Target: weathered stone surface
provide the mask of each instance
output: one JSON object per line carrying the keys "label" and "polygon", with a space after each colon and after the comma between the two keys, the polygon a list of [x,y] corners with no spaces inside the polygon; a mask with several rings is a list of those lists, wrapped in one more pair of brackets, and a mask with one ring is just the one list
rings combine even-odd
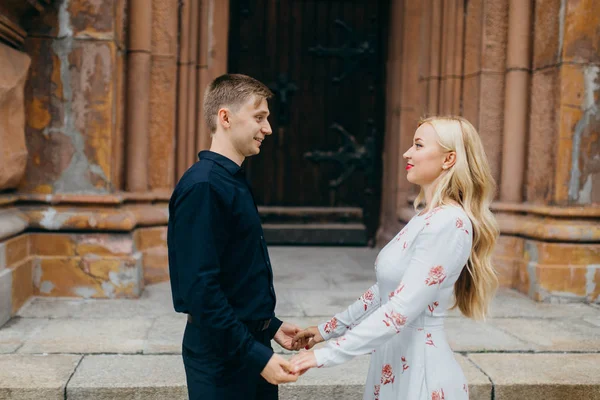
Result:
{"label": "weathered stone surface", "polygon": [[481,94],[480,90],[481,84],[481,75],[478,74],[474,76],[465,77],[463,80],[463,90],[462,94],[463,104],[463,111],[462,115],[477,129],[479,129],[480,119],[480,104]]}
{"label": "weathered stone surface", "polygon": [[[483,24],[482,63],[483,71],[505,73],[506,57],[509,0],[484,0],[485,5],[482,23]],[[494,93],[497,95],[505,94],[503,90],[493,92],[487,91],[484,93]]]}
{"label": "weathered stone surface", "polygon": [[371,357],[365,356],[356,358],[347,363],[332,368],[312,369],[306,372],[297,382],[280,386],[280,398],[285,399],[309,399],[321,398],[357,400],[362,399],[370,358]]}
{"label": "weathered stone surface", "polygon": [[149,284],[161,282],[170,280],[169,279],[168,251],[166,247],[156,248],[144,252],[142,257],[143,265],[144,283]]}
{"label": "weathered stone surface", "polygon": [[600,399],[600,354],[469,354],[468,357],[488,375],[494,384],[495,398],[510,400],[533,399],[557,400],[568,399],[578,399],[595,400]]}
{"label": "weathered stone surface", "polygon": [[547,351],[600,351],[600,338],[597,328],[577,319],[546,320],[540,319],[530,319],[526,320],[509,318],[507,319],[493,319],[490,324],[501,329],[526,342],[531,343],[535,346],[536,350]]}
{"label": "weathered stone surface", "polygon": [[63,400],[66,385],[82,356],[74,355],[12,355],[0,355],[0,399],[36,400],[40,399],[49,400]]}
{"label": "weathered stone surface", "polygon": [[152,38],[152,55],[170,56],[177,57],[177,44],[178,4],[177,0],[152,0],[152,17],[153,21]]}
{"label": "weathered stone surface", "polygon": [[84,358],[69,383],[67,390],[67,398],[75,400],[82,399],[105,400],[117,398],[127,400],[148,399],[152,400],[167,399],[187,399],[187,393],[184,368],[181,356],[167,355],[97,355]]}
{"label": "weathered stone surface", "polygon": [[61,206],[55,207],[33,207],[22,208],[29,219],[31,227],[47,230],[92,230],[129,231],[135,227],[139,220],[133,212],[126,209],[105,208],[87,209],[79,209],[71,207]]}
{"label": "weathered stone surface", "polygon": [[112,122],[115,97],[114,84],[116,64],[115,60],[116,48],[113,42],[64,39],[65,40],[30,39],[27,49],[36,65],[49,65],[45,69],[38,68],[29,79],[26,100],[28,108],[27,143],[31,153],[25,179],[20,186],[23,191],[41,193],[96,192],[104,193],[111,189],[111,158],[114,130]]}
{"label": "weathered stone surface", "polygon": [[531,343],[517,339],[492,324],[493,320],[484,323],[471,320],[467,318],[448,318],[445,322],[446,334],[451,348],[455,351],[461,352],[476,351],[528,351],[533,350],[535,346]]}
{"label": "weathered stone surface", "polygon": [[532,73],[532,80],[531,107],[529,131],[536,134],[529,135],[528,154],[535,155],[528,157],[526,172],[527,176],[526,200],[533,203],[549,204],[553,196],[553,177],[552,172],[554,171],[556,151],[556,141],[558,134],[558,68],[549,68]]}
{"label": "weathered stone surface", "polygon": [[6,263],[6,243],[0,243],[0,271],[6,268],[7,264]]}
{"label": "weathered stone surface", "polygon": [[[481,99],[478,131],[485,149],[492,173],[496,182],[500,182],[501,158],[501,153],[497,150],[502,148],[503,125],[504,111],[504,90],[505,78],[504,74],[492,73],[482,73],[481,78],[480,97]],[[494,96],[485,95],[488,93],[495,93]]]}
{"label": "weathered stone surface", "polygon": [[600,315],[600,310],[585,304],[579,303],[557,304],[543,303],[535,302],[524,294],[514,290],[500,289],[492,302],[490,315],[494,320],[504,318],[520,318],[527,320],[532,318],[549,319],[563,319],[575,316],[593,318]]}
{"label": "weathered stone surface", "polygon": [[27,259],[12,267],[13,271],[12,278],[12,314],[14,315],[33,294],[33,277],[32,279],[33,268],[31,259]]}
{"label": "weathered stone surface", "polygon": [[533,35],[534,39],[533,50],[533,68],[538,69],[558,64],[560,55],[560,26],[562,22],[560,19],[560,12],[562,0],[536,0],[533,9],[535,13],[534,20],[534,30]]}
{"label": "weathered stone surface", "polygon": [[579,301],[595,301],[598,295],[596,274],[600,260],[600,245],[584,245],[557,243],[547,243],[530,240],[525,240],[525,258],[521,267],[518,283],[519,290],[527,293],[538,301],[558,302]]}
{"label": "weathered stone surface", "polygon": [[167,227],[162,226],[160,227],[152,227],[136,229],[133,236],[134,238],[135,247],[137,251],[143,251],[151,248],[160,247],[166,247],[167,231]]}
{"label": "weathered stone surface", "polygon": [[159,317],[154,320],[144,347],[144,354],[181,354],[183,336],[187,321],[187,316],[182,314],[176,314],[172,315]]}
{"label": "weathered stone surface", "polygon": [[16,187],[24,174],[27,161],[28,152],[26,148],[24,127],[25,123],[24,88],[30,63],[30,57],[1,43],[0,46],[0,66],[3,72],[0,76],[0,161],[0,190]]}
{"label": "weathered stone surface", "polygon": [[97,257],[89,256],[87,257],[54,257],[40,258],[34,262],[34,285],[36,295],[65,296],[71,296],[87,298],[127,298],[138,297],[143,287],[141,263],[140,257]]}
{"label": "weathered stone surface", "polygon": [[24,318],[14,317],[7,323],[0,328],[0,353],[12,353],[22,346],[25,341],[35,333],[42,329],[44,329],[48,322],[48,319],[36,318]]}
{"label": "weathered stone surface", "polygon": [[12,269],[5,269],[0,271],[0,327],[4,324],[11,318],[12,312]]}
{"label": "weathered stone surface", "polygon": [[523,239],[519,237],[513,236],[501,235],[497,241],[493,256],[494,267],[498,275],[500,286],[505,287],[513,287],[518,281],[518,276],[519,266],[522,262],[523,248]]}
{"label": "weathered stone surface", "polygon": [[582,63],[596,63],[600,62],[600,36],[597,29],[600,25],[600,5],[597,1],[591,0],[567,0],[565,6],[564,29],[564,38],[562,56],[563,61]]}
{"label": "weathered stone surface", "polygon": [[492,398],[491,394],[492,392],[492,384],[487,376],[472,363],[467,357],[458,354],[454,355],[465,375],[468,385],[469,398],[473,400],[487,400]]}
{"label": "weathered stone surface", "polygon": [[[483,30],[483,17],[485,0],[473,0],[466,3],[465,25],[464,70],[465,77],[473,75],[481,72],[482,64],[482,44],[483,38],[482,34]],[[462,96],[466,100],[470,98]]]}
{"label": "weathered stone surface", "polygon": [[65,234],[43,233],[31,233],[30,238],[31,254],[35,256],[40,256],[44,257],[51,256],[61,256],[63,257],[75,255],[75,244],[73,240],[73,235]]}
{"label": "weathered stone surface", "polygon": [[104,40],[113,40],[115,37],[115,4],[118,0],[105,0],[101,1],[91,0],[70,0],[66,12],[69,27],[75,38],[90,38]]}
{"label": "weathered stone surface", "polygon": [[[150,129],[149,156],[152,161],[148,166],[148,182],[151,189],[170,189],[174,186],[175,150],[175,133],[177,61],[175,56],[162,56],[152,55],[150,90]],[[154,1],[153,4],[161,3],[163,8],[168,5],[168,1]],[[174,13],[177,7],[170,7]]]}
{"label": "weathered stone surface", "polygon": [[25,214],[15,208],[7,208],[9,209],[0,210],[0,240],[17,235],[24,231],[28,226],[29,220]]}
{"label": "weathered stone surface", "polygon": [[76,254],[82,256],[116,257],[123,256],[132,256],[134,252],[133,247],[133,240],[130,234],[82,234],[80,235],[75,235],[74,240],[76,243]]}
{"label": "weathered stone surface", "polygon": [[596,159],[600,153],[599,137],[600,133],[600,116],[597,111],[600,104],[600,65],[563,65],[560,69],[560,94],[559,137],[557,149],[557,157],[555,182],[555,203],[560,204],[592,204],[600,201],[600,167]]}
{"label": "weathered stone surface", "polygon": [[148,332],[153,320],[143,317],[123,319],[51,319],[43,330],[35,332],[19,350],[20,353],[142,353]]}
{"label": "weathered stone surface", "polygon": [[12,239],[11,239],[6,242],[6,265],[10,267],[22,261],[30,255],[29,248],[29,235],[24,234]]}

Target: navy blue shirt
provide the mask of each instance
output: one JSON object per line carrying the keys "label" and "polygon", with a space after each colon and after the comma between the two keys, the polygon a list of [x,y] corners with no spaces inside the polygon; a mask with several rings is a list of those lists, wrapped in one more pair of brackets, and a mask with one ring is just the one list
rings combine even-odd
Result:
{"label": "navy blue shirt", "polygon": [[241,169],[235,162],[219,154],[203,150],[199,155],[199,161],[189,168],[177,184],[170,200],[167,242],[168,248],[170,279],[175,311],[192,315],[195,324],[201,331],[201,335],[211,347],[211,353],[227,359],[236,358],[248,362],[261,372],[272,355],[272,350],[255,340],[243,322],[263,320],[273,318],[268,329],[272,339],[282,322],[274,317],[276,299],[273,283],[273,274],[259,215],[252,193]]}

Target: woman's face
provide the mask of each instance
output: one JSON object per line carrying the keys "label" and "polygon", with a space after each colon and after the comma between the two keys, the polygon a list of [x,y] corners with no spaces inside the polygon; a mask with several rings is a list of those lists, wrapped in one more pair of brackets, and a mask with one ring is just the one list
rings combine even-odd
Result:
{"label": "woman's face", "polygon": [[441,175],[444,170],[444,163],[448,152],[438,144],[436,132],[431,124],[425,123],[416,130],[413,140],[413,145],[403,155],[407,162],[406,168],[407,172],[407,180],[412,183],[422,186],[429,186]]}

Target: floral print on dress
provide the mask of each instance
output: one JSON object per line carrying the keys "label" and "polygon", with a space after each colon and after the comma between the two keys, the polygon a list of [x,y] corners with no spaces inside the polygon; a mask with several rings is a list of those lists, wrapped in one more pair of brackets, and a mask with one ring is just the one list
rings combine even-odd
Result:
{"label": "floral print on dress", "polygon": [[388,298],[390,299],[394,296],[398,294],[403,290],[405,285],[402,283],[397,289],[389,293]]}
{"label": "floral print on dress", "polygon": [[386,385],[394,382],[395,378],[392,367],[390,364],[385,364],[382,368],[382,372],[381,381],[380,381],[382,385]]}
{"label": "floral print on dress", "polygon": [[[471,220],[459,207],[444,206],[413,218],[381,251],[377,262],[377,283],[345,310],[335,315],[337,319],[337,326],[327,346],[316,349],[314,353],[318,364],[330,367],[346,362],[360,354],[370,354],[371,364],[367,381],[365,399],[390,400],[404,399],[415,400],[469,400],[468,384],[460,367],[455,361],[440,322],[447,316],[447,306],[453,298],[454,283],[467,263],[472,249],[473,241]],[[324,320],[319,329],[326,337]],[[356,326],[352,329],[342,332],[347,326]],[[471,233],[465,234],[467,228]]]}
{"label": "floral print on dress", "polygon": [[333,317],[330,321],[325,324],[324,331],[329,334],[330,333],[331,333],[336,329],[338,322],[336,317]]}
{"label": "floral print on dress", "polygon": [[406,357],[404,356],[401,357],[402,365],[402,373],[404,373],[409,367],[408,363],[407,365]]}
{"label": "floral print on dress", "polygon": [[426,336],[426,344],[431,346],[436,347],[434,343],[432,338],[432,334],[431,333],[427,333]]}
{"label": "floral print on dress", "polygon": [[365,312],[368,308],[368,307],[372,302],[374,298],[374,294],[372,290],[370,289],[369,289],[359,298],[364,304],[364,308]]}
{"label": "floral print on dress", "polygon": [[435,309],[436,308],[439,306],[439,302],[437,301],[436,301],[429,305],[428,304],[428,309],[430,312],[432,316]]}
{"label": "floral print on dress", "polygon": [[469,234],[469,231],[466,229],[462,229],[464,225],[464,223],[462,219],[457,217],[456,222],[456,224],[455,222],[457,228],[464,231],[467,234]]}
{"label": "floral print on dress", "polygon": [[374,385],[374,400],[379,400],[380,389],[380,385]]}
{"label": "floral print on dress", "polygon": [[389,312],[391,313],[385,313],[386,320],[382,320],[387,327],[393,326],[398,334],[400,332],[400,328],[406,323],[407,319],[407,317],[397,312],[393,311]]}
{"label": "floral print on dress", "polygon": [[430,268],[429,275],[425,280],[425,282],[428,286],[432,286],[437,284],[441,284],[446,278],[446,274],[444,268],[440,265],[438,265]]}
{"label": "floral print on dress", "polygon": [[444,392],[443,389],[439,389],[441,390],[434,390],[431,395],[431,400],[444,400],[445,398]]}

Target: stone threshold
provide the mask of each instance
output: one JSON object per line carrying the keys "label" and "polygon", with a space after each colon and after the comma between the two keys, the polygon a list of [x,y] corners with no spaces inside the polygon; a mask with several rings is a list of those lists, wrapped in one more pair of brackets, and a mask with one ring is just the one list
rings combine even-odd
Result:
{"label": "stone threshold", "polygon": [[[0,356],[0,398],[29,399],[103,400],[108,399],[187,399],[184,367],[180,355],[93,355],[55,354],[49,355],[9,354]],[[520,399],[582,399],[591,400],[600,399],[600,354],[544,354],[469,353],[455,355],[467,378],[471,400]],[[323,398],[346,400],[361,400],[369,362],[369,357],[358,357],[350,362],[336,367],[309,371],[295,383],[280,386],[280,400]]]}

